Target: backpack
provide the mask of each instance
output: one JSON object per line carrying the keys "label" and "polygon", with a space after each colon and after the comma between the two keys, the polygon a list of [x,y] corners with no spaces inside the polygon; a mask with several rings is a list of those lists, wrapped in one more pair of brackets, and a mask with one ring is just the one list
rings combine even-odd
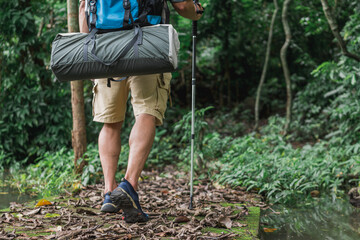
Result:
{"label": "backpack", "polygon": [[98,32],[107,32],[119,30],[131,29],[135,26],[146,26],[160,24],[168,24],[170,12],[166,0],[87,0],[85,9],[89,30],[98,29]]}

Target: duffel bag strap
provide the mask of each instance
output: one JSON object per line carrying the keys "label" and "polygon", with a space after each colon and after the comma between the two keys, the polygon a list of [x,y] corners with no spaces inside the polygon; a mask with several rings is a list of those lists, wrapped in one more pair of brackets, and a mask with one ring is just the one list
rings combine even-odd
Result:
{"label": "duffel bag strap", "polygon": [[135,57],[138,57],[138,45],[142,45],[142,35],[143,37],[141,26],[140,28],[137,24],[135,27],[135,33],[133,38],[132,39],[119,54],[113,61],[109,62],[105,62],[97,56],[96,56],[95,52],[96,48],[95,43],[95,35],[98,30],[96,28],[92,30],[85,40],[84,45],[83,52],[84,50],[84,56],[83,54],[84,61],[88,61],[88,46],[92,41],[92,46],[91,55],[94,60],[108,66],[112,65],[115,62],[119,59],[125,56],[131,48],[132,47],[134,46],[134,51]]}
{"label": "duffel bag strap", "polygon": [[136,42],[133,44],[134,48],[134,52],[135,58],[138,58],[139,56],[139,51],[138,49],[139,45],[142,45],[143,37],[143,33],[141,27],[140,27],[137,25],[136,24],[135,31],[135,36],[137,36]]}
{"label": "duffel bag strap", "polygon": [[83,58],[84,62],[87,62],[88,60],[88,47],[89,43],[93,40],[94,42],[95,38],[95,34],[99,31],[97,30],[99,29],[95,28],[93,29],[92,29],[88,36],[86,38],[84,43],[83,54]]}
{"label": "duffel bag strap", "polygon": [[123,77],[123,78],[116,80],[113,78],[108,78],[107,81],[107,87],[111,88],[111,81],[118,82],[120,82],[127,79],[127,77]]}

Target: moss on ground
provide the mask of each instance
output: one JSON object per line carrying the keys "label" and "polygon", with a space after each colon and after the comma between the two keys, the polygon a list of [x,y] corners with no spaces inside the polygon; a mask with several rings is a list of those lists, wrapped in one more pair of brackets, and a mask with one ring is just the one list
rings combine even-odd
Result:
{"label": "moss on ground", "polygon": [[[209,227],[205,228],[201,231],[206,232],[212,232],[220,234],[223,233],[236,233],[240,235],[239,237],[235,237],[234,239],[245,240],[251,240],[258,239],[258,235],[260,216],[260,208],[258,207],[248,207],[249,211],[249,215],[248,215],[237,221],[238,222],[243,225],[245,226],[241,227],[232,227],[231,229],[221,228],[215,228]],[[230,206],[235,208],[237,206],[242,207],[243,205],[244,204],[222,203],[220,204],[225,207]],[[234,209],[235,213],[240,211],[241,210]]]}

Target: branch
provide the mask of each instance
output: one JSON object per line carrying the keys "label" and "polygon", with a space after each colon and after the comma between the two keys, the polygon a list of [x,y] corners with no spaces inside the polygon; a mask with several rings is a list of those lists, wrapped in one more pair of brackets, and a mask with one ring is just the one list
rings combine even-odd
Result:
{"label": "branch", "polygon": [[347,47],[345,42],[340,34],[339,29],[337,23],[335,19],[332,15],[331,10],[330,8],[327,0],[321,0],[322,5],[324,13],[326,17],[334,36],[337,40],[342,52],[342,54],[350,58],[354,59],[359,62],[360,62],[360,56],[352,53],[348,52]]}
{"label": "branch", "polygon": [[279,10],[277,0],[274,0],[274,3],[275,9],[273,13],[268,37],[266,53],[265,60],[260,80],[258,87],[256,96],[255,111],[255,125],[254,129],[257,131],[258,130],[259,120],[259,105],[261,94],[261,92],[262,86],[265,80],[267,71],[270,53],[273,34],[273,30],[278,10]]}
{"label": "branch", "polygon": [[41,20],[41,22],[38,30],[37,37],[38,38],[40,38],[41,35],[43,30],[45,18],[43,17]]}

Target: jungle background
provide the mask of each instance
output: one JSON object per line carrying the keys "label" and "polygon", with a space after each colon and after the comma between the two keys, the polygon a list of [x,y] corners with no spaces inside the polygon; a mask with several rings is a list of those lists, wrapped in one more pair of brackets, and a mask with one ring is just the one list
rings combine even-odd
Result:
{"label": "jungle background", "polygon": [[[196,116],[196,181],[207,178],[221,185],[242,186],[262,194],[267,201],[288,204],[302,203],[317,195],[342,196],[350,187],[358,185],[360,169],[360,63],[360,2],[348,0],[271,1],[257,0],[205,0],[201,2],[205,9],[204,17],[198,22]],[[83,81],[86,124],[87,152],[76,162],[81,168],[75,166],[72,145],[72,112],[70,83],[61,83],[56,80],[49,67],[51,44],[57,33],[68,31],[67,20],[67,6],[65,0],[22,0],[2,1],[0,15],[0,170],[11,173],[12,183],[19,191],[42,196],[51,195],[83,185],[98,183],[102,178],[100,162],[97,149],[97,138],[102,125],[92,121],[92,81]],[[171,86],[172,107],[168,106],[164,125],[157,128],[156,139],[146,165],[146,169],[161,169],[170,164],[188,172],[190,164],[191,46],[191,21],[181,17],[171,8],[171,22],[179,33],[181,43],[179,68],[173,75]],[[126,167],[128,148],[127,140],[134,120],[130,104],[122,134],[122,149],[117,177],[122,177]],[[258,108],[255,112],[257,94],[261,78],[263,82]],[[258,111],[259,122],[254,121]],[[277,4],[278,13],[273,17]]]}

